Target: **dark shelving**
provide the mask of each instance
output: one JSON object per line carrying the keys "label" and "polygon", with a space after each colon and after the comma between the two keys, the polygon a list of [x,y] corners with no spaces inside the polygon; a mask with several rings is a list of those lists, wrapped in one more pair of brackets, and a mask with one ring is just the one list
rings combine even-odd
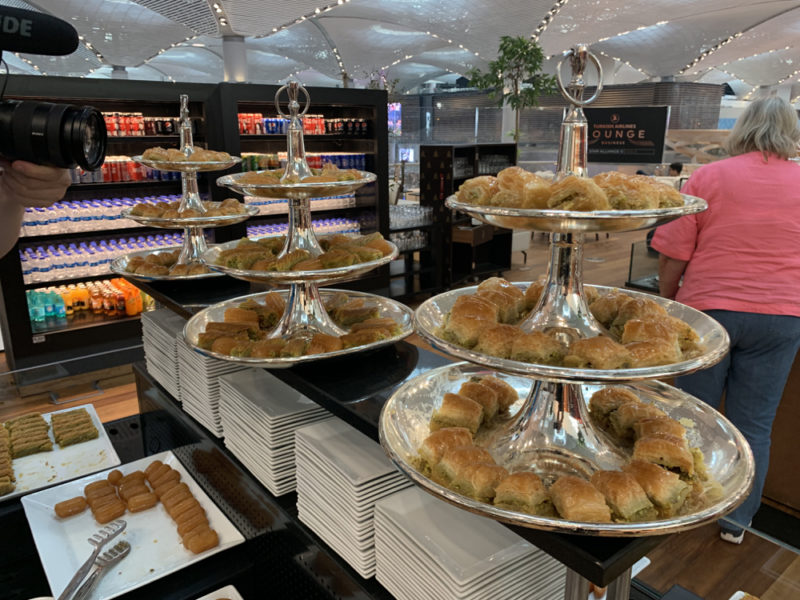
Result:
{"label": "dark shelving", "polygon": [[21,244],[26,246],[53,240],[59,240],[68,241],[99,236],[125,237],[156,234],[157,233],[164,233],[165,229],[140,226],[138,227],[133,227],[102,229],[91,230],[75,232],[69,232],[46,234],[31,236],[21,236],[20,239]]}
{"label": "dark shelving", "polygon": [[399,254],[406,254],[418,252],[428,250],[430,249],[430,246],[420,246],[422,247],[411,248],[409,249],[399,250]]}
{"label": "dark shelving", "polygon": [[[323,140],[348,141],[352,140],[356,141],[372,141],[375,139],[370,136],[350,136],[334,134],[304,134],[304,140]],[[271,140],[286,141],[286,133],[280,134],[241,134],[242,140],[264,140],[269,141]]]}
{"label": "dark shelving", "polygon": [[[510,165],[516,164],[517,148],[513,143],[493,144],[431,145],[420,145],[420,205],[433,208],[433,221],[438,226],[431,228],[430,253],[420,257],[425,265],[434,264],[436,268],[436,276],[439,289],[448,289],[459,282],[488,272],[484,270],[478,272],[477,265],[484,262],[495,263],[502,267],[499,271],[508,270],[510,266],[510,230],[495,229],[494,233],[487,240],[474,240],[468,253],[454,251],[455,239],[460,232],[455,230],[456,226],[471,223],[471,218],[445,207],[445,200],[457,191],[459,185],[468,179],[479,175],[486,166],[484,158],[501,156],[504,160],[500,162]],[[470,174],[461,175],[467,168],[471,170]],[[459,176],[455,176],[457,168]]]}
{"label": "dark shelving", "polygon": [[433,267],[421,267],[418,262],[413,264],[410,271],[408,270],[395,268],[395,264],[399,265],[404,267],[403,262],[405,261],[396,261],[390,264],[390,278],[411,277],[415,275],[433,273]]}
{"label": "dark shelving", "polygon": [[[21,238],[16,247],[0,260],[0,327],[5,345],[5,355],[10,369],[30,367],[94,354],[109,353],[108,367],[127,362],[131,357],[120,350],[141,344],[141,323],[139,317],[90,319],[81,315],[63,323],[30,324],[25,291],[30,289],[114,277],[110,272],[101,275],[27,284],[23,280],[18,251],[20,247],[57,244],[71,241],[138,236],[166,232],[160,229],[143,227],[112,229],[113,222],[98,223],[102,230],[37,235]],[[10,75],[7,81],[6,96],[13,99],[64,102],[79,105],[90,105],[105,113],[140,113],[145,117],[177,118],[180,108],[180,94],[188,94],[190,116],[198,124],[195,140],[205,145],[206,135],[205,115],[208,98],[216,86],[203,84],[110,80],[95,80],[56,77],[38,78]],[[67,201],[77,201],[109,197],[179,194],[181,190],[180,177],[176,179],[85,183],[72,184],[63,198]],[[177,134],[108,136],[108,155],[138,155],[149,146],[177,146],[180,138]],[[207,192],[214,179],[203,174],[199,179],[201,194]]]}
{"label": "dark shelving", "polygon": [[411,226],[400,228],[390,228],[390,233],[403,232],[408,231],[428,229],[433,227],[434,223],[427,223],[427,224]]}
{"label": "dark shelving", "polygon": [[156,186],[166,186],[180,187],[181,181],[179,178],[174,180],[146,180],[132,181],[110,182],[79,183],[73,184],[68,188],[70,191],[79,190],[86,190],[109,189],[133,187]]}
{"label": "dark shelving", "polygon": [[139,321],[140,315],[129,316],[125,315],[119,316],[110,316],[103,314],[94,314],[89,311],[81,311],[63,319],[49,319],[44,322],[31,322],[31,329],[34,334],[47,334],[49,335],[74,331],[93,327],[104,326],[113,323],[118,323],[128,321]]}
{"label": "dark shelving", "polygon": [[[144,142],[161,141],[175,141],[179,139],[179,134],[174,134],[153,135],[133,136],[110,136],[106,139],[110,142],[125,142],[140,141]],[[201,136],[194,135],[193,138],[198,140]]]}
{"label": "dark shelving", "polygon": [[83,282],[93,281],[114,278],[118,276],[110,271],[103,274],[93,275],[86,275],[74,278],[62,279],[45,281],[25,284],[23,286],[25,290],[34,289],[45,287],[75,284]]}

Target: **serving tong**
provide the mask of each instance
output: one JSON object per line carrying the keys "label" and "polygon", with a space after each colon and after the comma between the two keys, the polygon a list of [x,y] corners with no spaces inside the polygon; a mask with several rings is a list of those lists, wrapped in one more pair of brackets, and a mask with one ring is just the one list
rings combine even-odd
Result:
{"label": "serving tong", "polygon": [[123,559],[130,553],[131,547],[129,543],[123,540],[114,545],[112,548],[101,554],[95,559],[94,564],[95,568],[77,591],[73,600],[86,600],[105,571],[115,565]]}
{"label": "serving tong", "polygon": [[125,520],[119,519],[111,522],[91,536],[87,541],[95,547],[90,556],[76,572],[62,593],[59,595],[57,600],[73,600],[76,596],[76,592],[81,583],[89,572],[99,555],[103,547],[109,542],[116,537],[126,528],[127,524]]}

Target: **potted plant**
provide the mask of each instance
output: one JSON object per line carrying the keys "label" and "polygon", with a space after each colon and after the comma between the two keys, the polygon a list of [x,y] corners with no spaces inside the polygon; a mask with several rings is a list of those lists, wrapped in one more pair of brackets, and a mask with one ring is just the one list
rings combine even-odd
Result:
{"label": "potted plant", "polygon": [[544,58],[541,47],[532,39],[524,37],[501,36],[496,60],[490,62],[486,72],[474,69],[467,73],[472,85],[480,89],[490,89],[489,96],[493,98],[499,98],[498,105],[502,108],[506,103],[515,111],[515,127],[512,135],[515,143],[519,143],[520,111],[524,108],[538,106],[538,96],[554,93],[556,89],[556,78],[540,72]]}

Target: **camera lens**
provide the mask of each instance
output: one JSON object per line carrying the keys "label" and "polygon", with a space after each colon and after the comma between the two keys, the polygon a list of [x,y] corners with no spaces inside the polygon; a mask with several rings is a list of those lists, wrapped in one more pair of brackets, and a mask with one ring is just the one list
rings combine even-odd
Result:
{"label": "camera lens", "polygon": [[64,168],[71,168],[78,165],[87,170],[95,170],[101,166],[105,158],[107,134],[102,114],[92,107],[42,102],[8,100],[0,103],[0,155],[13,160],[17,159]]}

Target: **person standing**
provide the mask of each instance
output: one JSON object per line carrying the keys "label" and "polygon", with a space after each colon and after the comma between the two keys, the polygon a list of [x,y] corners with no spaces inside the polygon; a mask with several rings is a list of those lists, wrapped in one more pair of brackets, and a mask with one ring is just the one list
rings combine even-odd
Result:
{"label": "person standing", "polygon": [[788,103],[774,95],[753,101],[739,118],[726,142],[729,158],[698,168],[681,191],[707,200],[708,211],[686,216],[658,228],[652,240],[652,247],[659,251],[659,293],[707,313],[723,325],[731,338],[730,352],[714,367],[675,379],[678,387],[718,409],[725,393],[724,413],[746,438],[754,454],[756,471],[753,489],[745,501],[725,520],[719,521],[722,540],[740,544],[745,534],[741,526],[748,526],[759,507],[768,468],[772,426],[792,364],[800,346],[800,254],[793,245],[800,237],[800,166],[787,159],[795,156],[800,133],[797,114]]}

